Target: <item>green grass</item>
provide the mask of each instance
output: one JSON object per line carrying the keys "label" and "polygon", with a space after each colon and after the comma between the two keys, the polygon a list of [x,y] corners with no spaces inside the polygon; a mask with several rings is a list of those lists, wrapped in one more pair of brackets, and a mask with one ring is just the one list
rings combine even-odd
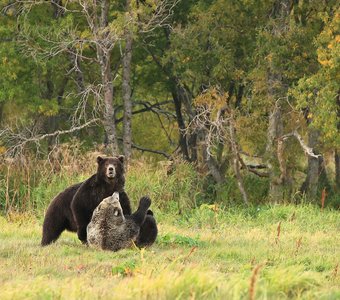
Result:
{"label": "green grass", "polygon": [[[314,206],[264,206],[246,209],[234,208],[228,210],[208,205],[203,205],[198,208],[180,216],[170,211],[156,209],[156,215],[159,222],[159,236],[156,244],[148,249],[126,249],[115,253],[90,249],[80,243],[74,233],[63,233],[60,239],[53,245],[43,248],[39,246],[42,219],[25,215],[12,215],[10,221],[0,216],[0,299],[249,299],[249,290],[253,269],[260,265],[254,286],[255,299],[340,299],[340,215],[338,211],[326,210],[322,212]],[[277,236],[277,229],[281,221],[279,238]]]}

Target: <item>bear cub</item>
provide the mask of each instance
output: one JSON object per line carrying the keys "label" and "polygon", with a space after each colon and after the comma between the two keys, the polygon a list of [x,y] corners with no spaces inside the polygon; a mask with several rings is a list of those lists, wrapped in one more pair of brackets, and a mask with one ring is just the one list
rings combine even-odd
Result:
{"label": "bear cub", "polygon": [[119,193],[115,192],[112,196],[105,198],[96,208],[93,213],[91,221],[87,227],[88,246],[99,248],[106,250],[117,251],[131,246],[134,241],[138,247],[138,239],[141,227],[145,221],[151,202],[150,198],[144,197],[140,198],[139,206],[136,212],[131,215],[124,216],[122,208],[119,199]]}

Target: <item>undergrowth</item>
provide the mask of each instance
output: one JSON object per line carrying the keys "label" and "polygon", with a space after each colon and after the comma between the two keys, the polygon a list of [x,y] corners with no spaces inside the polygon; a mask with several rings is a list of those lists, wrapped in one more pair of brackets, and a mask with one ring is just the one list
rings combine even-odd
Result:
{"label": "undergrowth", "polygon": [[[26,212],[41,216],[51,200],[61,191],[71,185],[82,181],[96,172],[96,157],[101,154],[97,152],[81,153],[81,145],[75,143],[71,145],[63,145],[46,160],[35,157],[24,156],[16,160],[6,160],[0,163],[0,213],[5,214],[16,212]],[[139,159],[131,162],[128,168],[126,178],[126,190],[134,205],[144,195],[150,195],[154,208],[166,211],[175,209],[180,213],[184,213],[188,210],[206,204],[217,204],[229,207],[239,206],[243,204],[236,180],[232,175],[228,175],[223,185],[215,184],[210,177],[199,173],[192,164],[182,161],[178,161],[169,168],[167,162],[157,162],[150,159]],[[269,186],[268,181],[245,173],[244,178],[245,187],[248,192],[249,201],[253,207],[265,204]],[[331,204],[334,207],[340,205],[340,199],[336,200],[339,195],[327,195],[325,202],[325,208]],[[307,199],[296,194],[289,203],[308,203]]]}

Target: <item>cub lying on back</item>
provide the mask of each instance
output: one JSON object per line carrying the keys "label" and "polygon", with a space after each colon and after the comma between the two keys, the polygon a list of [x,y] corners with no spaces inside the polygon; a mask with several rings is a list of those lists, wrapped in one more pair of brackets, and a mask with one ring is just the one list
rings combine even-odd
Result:
{"label": "cub lying on back", "polygon": [[147,197],[143,197],[140,199],[139,206],[136,212],[131,215],[124,216],[122,208],[119,201],[119,193],[115,192],[112,196],[105,198],[96,208],[93,213],[92,218],[87,227],[87,237],[89,246],[108,250],[117,251],[123,248],[130,247],[133,241],[135,242],[139,234],[140,228],[146,217],[149,208],[151,204],[151,200]]}

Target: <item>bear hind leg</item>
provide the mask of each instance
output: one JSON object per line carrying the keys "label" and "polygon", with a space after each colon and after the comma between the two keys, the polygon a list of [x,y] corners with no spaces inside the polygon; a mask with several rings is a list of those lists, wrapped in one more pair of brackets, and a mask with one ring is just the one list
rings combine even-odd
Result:
{"label": "bear hind leg", "polygon": [[147,213],[145,220],[140,229],[139,235],[138,236],[136,242],[137,247],[141,248],[142,247],[151,246],[155,241],[157,237],[158,231],[158,230],[155,218],[151,214]]}
{"label": "bear hind leg", "polygon": [[65,222],[65,220],[63,220],[53,219],[53,220],[45,217],[45,220],[43,226],[43,233],[41,243],[42,246],[46,246],[56,241],[64,230],[66,229]]}

